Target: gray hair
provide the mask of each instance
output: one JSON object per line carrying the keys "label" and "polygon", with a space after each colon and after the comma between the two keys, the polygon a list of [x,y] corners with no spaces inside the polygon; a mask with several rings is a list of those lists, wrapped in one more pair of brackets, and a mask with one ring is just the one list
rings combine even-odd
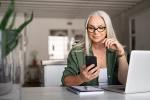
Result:
{"label": "gray hair", "polygon": [[116,40],[117,40],[114,30],[112,24],[111,20],[109,16],[106,12],[100,10],[96,11],[92,13],[87,17],[85,25],[86,32],[85,36],[85,40],[83,43],[83,41],[79,43],[78,43],[73,47],[82,47],[82,50],[78,50],[81,51],[85,50],[83,48],[84,46],[85,48],[86,55],[89,55],[89,49],[91,45],[91,40],[89,38],[88,33],[86,28],[87,28],[88,23],[91,16],[99,16],[103,18],[106,25],[107,37],[108,38],[112,38]]}
{"label": "gray hair", "polygon": [[[96,11],[90,14],[87,19],[85,24],[85,28],[87,28],[87,25],[91,16],[99,16],[103,18],[106,25],[107,37],[108,38],[112,38],[116,40],[117,40],[114,30],[112,24],[111,20],[109,16],[106,12],[99,10],[97,11]],[[86,54],[89,55],[89,47],[91,46],[91,42],[88,36],[88,33],[86,29],[85,40]]]}

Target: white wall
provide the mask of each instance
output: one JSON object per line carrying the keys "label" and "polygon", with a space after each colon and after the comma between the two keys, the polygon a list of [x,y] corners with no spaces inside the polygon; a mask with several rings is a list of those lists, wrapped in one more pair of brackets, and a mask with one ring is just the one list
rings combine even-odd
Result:
{"label": "white wall", "polygon": [[135,48],[137,49],[141,49],[144,50],[142,49],[150,50],[150,44],[149,46],[150,40],[150,9],[147,9],[147,10],[142,13],[141,12],[138,16],[137,14],[134,18],[135,20],[135,31],[136,35],[135,33],[136,39],[136,44]]}
{"label": "white wall", "polygon": [[113,21],[112,19],[114,27],[117,37],[120,42],[121,43],[127,47],[128,50],[129,44],[129,31],[128,22],[128,18],[126,14],[127,13],[121,13],[120,15],[113,18],[112,17]]}
{"label": "white wall", "polygon": [[[27,28],[28,39],[28,43],[27,52],[28,50],[27,59],[28,59],[27,63],[30,63],[31,59],[30,56],[30,52],[33,50],[37,50],[38,52],[38,59],[41,60],[47,60],[48,58],[48,36],[51,29],[68,29],[66,30],[75,29],[82,29],[83,31],[84,27],[84,19],[60,19],[44,18],[34,18],[34,19]],[[73,24],[69,26],[67,23],[71,21],[72,23]]]}
{"label": "white wall", "polygon": [[[140,34],[137,38],[137,44],[140,44],[137,47],[137,49],[139,49],[143,48],[143,44],[145,45],[144,47],[145,49],[149,49],[150,48],[148,44],[147,44],[149,41],[148,39],[146,39],[150,36],[146,33],[149,33],[150,29],[149,27],[148,29],[149,21],[150,21],[149,18],[150,18],[149,15],[150,4],[150,0],[145,0],[144,2],[140,3],[136,6],[125,11],[120,13],[120,15],[116,16],[115,16],[112,18],[113,20],[114,27],[116,31],[118,38],[122,44],[126,46],[127,48],[125,49],[130,50],[130,40],[129,23],[129,19],[135,17],[136,19],[136,28],[139,28],[135,30],[139,32],[136,34]],[[143,43],[140,39],[141,35],[144,39]],[[148,42],[147,42],[145,41],[148,40]],[[146,23],[146,24],[143,23],[147,22]],[[138,38],[139,36],[139,40]],[[145,38],[143,37],[147,37]],[[146,44],[144,43],[146,42],[146,43]]]}

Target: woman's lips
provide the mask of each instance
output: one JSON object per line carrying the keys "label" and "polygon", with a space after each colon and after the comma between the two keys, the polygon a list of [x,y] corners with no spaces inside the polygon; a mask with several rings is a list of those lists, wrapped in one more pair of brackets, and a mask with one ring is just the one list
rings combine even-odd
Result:
{"label": "woman's lips", "polygon": [[93,38],[97,38],[95,39],[102,37],[100,36],[93,36]]}

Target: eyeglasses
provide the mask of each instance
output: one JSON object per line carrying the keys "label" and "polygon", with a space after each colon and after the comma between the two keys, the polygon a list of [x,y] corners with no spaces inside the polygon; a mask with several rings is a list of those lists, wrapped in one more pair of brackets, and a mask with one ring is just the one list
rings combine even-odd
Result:
{"label": "eyeglasses", "polygon": [[96,28],[94,27],[87,27],[87,31],[93,33],[97,30],[98,32],[102,32],[107,28],[105,27],[101,26]]}

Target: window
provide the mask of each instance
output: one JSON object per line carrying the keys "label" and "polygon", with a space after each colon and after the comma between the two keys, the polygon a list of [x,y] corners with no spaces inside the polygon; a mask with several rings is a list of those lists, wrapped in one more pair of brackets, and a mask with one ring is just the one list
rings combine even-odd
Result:
{"label": "window", "polygon": [[80,41],[84,39],[83,33],[85,33],[81,30],[73,29],[69,31],[69,34],[67,29],[60,30],[62,29],[52,29],[54,30],[50,30],[50,35],[48,37],[48,45],[49,59],[52,60],[66,60],[68,55],[69,50],[71,49],[73,45],[74,45]]}
{"label": "window", "polygon": [[65,60],[67,56],[68,50],[68,40],[67,31],[65,30],[52,30],[51,29],[50,34],[48,38],[48,45],[49,49],[48,47],[49,51],[49,59],[54,60]]}

